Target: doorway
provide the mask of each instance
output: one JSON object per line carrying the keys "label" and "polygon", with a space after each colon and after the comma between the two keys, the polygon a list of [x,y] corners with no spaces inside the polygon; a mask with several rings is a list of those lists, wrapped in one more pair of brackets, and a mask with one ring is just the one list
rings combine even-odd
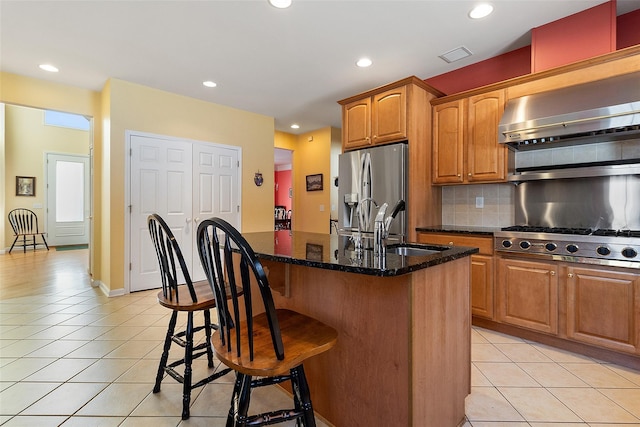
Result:
{"label": "doorway", "polygon": [[293,150],[274,148],[274,202],[275,206],[274,213],[274,230],[291,229],[293,218],[293,181],[292,160]]}
{"label": "doorway", "polygon": [[50,246],[89,245],[89,226],[90,206],[89,187],[90,189],[89,156],[51,153],[46,153],[46,208],[47,238]]}
{"label": "doorway", "polygon": [[[6,220],[6,212],[19,207],[27,208],[35,212],[42,227],[48,232],[47,217],[47,206],[48,198],[46,186],[48,173],[46,163],[47,153],[56,153],[87,157],[85,169],[91,177],[93,134],[93,118],[79,114],[54,112],[60,122],[50,121],[48,115],[53,112],[42,108],[8,104],[1,104],[5,107],[2,116],[4,123],[4,157],[5,177],[9,182],[17,176],[35,177],[35,194],[29,197],[19,196],[6,185],[7,190],[3,194],[5,220],[3,222],[4,248],[9,248],[14,235]],[[89,177],[89,183],[85,185],[85,191],[82,196],[84,204],[89,206],[85,216],[89,224],[86,230],[87,239],[85,243],[91,241],[92,216],[91,211],[93,194]],[[90,275],[92,271],[92,251],[90,246],[86,256],[85,264]],[[67,118],[72,120],[73,124],[63,121]]]}

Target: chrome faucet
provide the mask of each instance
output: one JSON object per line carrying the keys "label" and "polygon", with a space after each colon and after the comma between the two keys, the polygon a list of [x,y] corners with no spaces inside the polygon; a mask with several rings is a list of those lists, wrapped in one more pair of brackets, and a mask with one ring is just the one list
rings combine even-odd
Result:
{"label": "chrome faucet", "polygon": [[384,253],[385,247],[385,240],[388,236],[391,223],[400,211],[404,210],[406,206],[404,200],[399,200],[394,207],[390,215],[385,218],[386,212],[388,205],[387,203],[383,203],[379,208],[378,212],[375,219],[374,238],[374,253]]}

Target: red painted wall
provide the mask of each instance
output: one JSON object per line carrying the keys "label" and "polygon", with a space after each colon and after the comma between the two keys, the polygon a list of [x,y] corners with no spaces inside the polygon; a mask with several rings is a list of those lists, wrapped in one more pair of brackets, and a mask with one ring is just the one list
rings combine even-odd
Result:
{"label": "red painted wall", "polygon": [[[527,46],[466,67],[426,79],[425,82],[448,95],[532,73],[532,66],[533,46]],[[618,16],[613,28],[618,49],[640,44],[640,9]],[[593,13],[605,11],[604,17],[599,18],[604,22],[601,27],[610,27],[611,16],[615,17],[615,0],[554,22],[570,27],[585,25],[580,16],[585,12],[591,20],[598,17]],[[579,46],[585,45],[579,49],[584,55],[586,51],[592,52],[586,57],[593,57],[607,52],[595,53],[589,45],[589,37],[587,41],[579,40]],[[563,56],[566,52],[567,48],[557,49],[553,46],[555,42],[546,48],[554,49],[555,55]],[[611,33],[601,31],[607,43],[611,43]],[[564,38],[564,33],[560,32],[556,37]],[[615,46],[608,51],[615,51]],[[574,59],[569,62],[580,60]]]}
{"label": "red painted wall", "polygon": [[539,27],[532,29],[531,69],[534,73],[612,52],[616,50],[616,0],[611,1]]}
{"label": "red painted wall", "polygon": [[640,9],[636,10],[617,17],[617,49],[621,49],[640,44]]}
{"label": "red painted wall", "polygon": [[292,209],[292,201],[289,197],[289,189],[292,188],[292,175],[291,170],[285,170],[281,171],[275,171],[274,176],[274,181],[278,189],[276,190],[274,185],[274,200],[276,206],[285,206],[287,210]]}
{"label": "red painted wall", "polygon": [[531,46],[525,46],[525,47],[458,69],[451,72],[439,75],[425,80],[425,82],[446,94],[452,94],[531,73],[530,63],[531,51]]}

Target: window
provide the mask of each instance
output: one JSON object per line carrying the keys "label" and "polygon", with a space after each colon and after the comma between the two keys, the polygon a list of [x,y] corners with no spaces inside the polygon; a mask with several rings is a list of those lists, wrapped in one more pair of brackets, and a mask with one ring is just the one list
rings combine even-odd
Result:
{"label": "window", "polygon": [[86,131],[90,131],[90,121],[87,117],[80,115],[49,110],[45,110],[44,121],[45,125],[57,126]]}

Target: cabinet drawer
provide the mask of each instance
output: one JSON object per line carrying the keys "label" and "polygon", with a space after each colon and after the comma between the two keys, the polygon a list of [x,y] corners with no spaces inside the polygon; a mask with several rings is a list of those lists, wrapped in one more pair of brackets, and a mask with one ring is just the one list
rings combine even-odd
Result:
{"label": "cabinet drawer", "polygon": [[466,246],[479,248],[479,254],[488,255],[493,255],[493,238],[489,236],[485,237],[454,233],[429,233],[421,232],[417,234],[419,243],[431,243],[443,245]]}

